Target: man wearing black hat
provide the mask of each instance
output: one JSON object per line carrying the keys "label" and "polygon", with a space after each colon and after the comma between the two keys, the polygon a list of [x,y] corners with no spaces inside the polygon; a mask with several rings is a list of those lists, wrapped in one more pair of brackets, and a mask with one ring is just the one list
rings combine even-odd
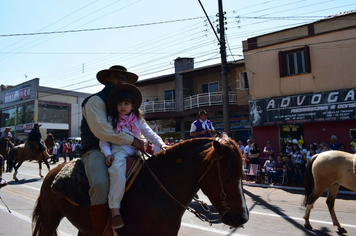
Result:
{"label": "man wearing black hat", "polygon": [[41,141],[42,136],[40,131],[39,128],[41,125],[40,126],[37,122],[35,125],[34,123],[34,127],[31,131],[28,136],[28,140],[35,142],[39,147],[39,151],[43,153],[44,156],[48,158],[52,158],[52,155],[49,155],[47,151],[45,146],[44,145],[42,139]]}
{"label": "man wearing black hat", "polygon": [[190,133],[191,136],[196,138],[199,137],[212,137],[212,136],[215,132],[215,130],[212,124],[207,118],[208,114],[205,110],[200,110],[197,116],[200,119],[198,119],[191,124],[191,128]]}
{"label": "man wearing black hat", "polygon": [[125,67],[116,65],[107,69],[99,71],[96,76],[98,81],[105,86],[101,91],[85,99],[82,104],[81,138],[82,142],[80,153],[89,182],[90,188],[89,193],[91,201],[90,213],[94,230],[94,235],[99,236],[103,235],[106,229],[108,217],[110,213],[108,205],[109,181],[108,167],[105,164],[105,156],[101,151],[99,145],[99,139],[119,145],[131,145],[140,150],[144,150],[144,142],[124,132],[116,133],[107,119],[107,100],[110,93],[115,87],[127,83],[134,84],[139,77],[135,74],[127,71]]}

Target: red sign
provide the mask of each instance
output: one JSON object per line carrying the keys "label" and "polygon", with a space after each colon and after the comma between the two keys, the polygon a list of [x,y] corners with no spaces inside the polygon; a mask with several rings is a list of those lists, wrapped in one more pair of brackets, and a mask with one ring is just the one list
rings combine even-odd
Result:
{"label": "red sign", "polygon": [[30,86],[23,88],[19,90],[18,90],[8,93],[5,94],[5,103],[11,102],[19,100],[22,100],[30,98]]}
{"label": "red sign", "polygon": [[28,123],[30,124],[21,124],[16,126],[16,130],[32,130],[34,125],[33,123]]}

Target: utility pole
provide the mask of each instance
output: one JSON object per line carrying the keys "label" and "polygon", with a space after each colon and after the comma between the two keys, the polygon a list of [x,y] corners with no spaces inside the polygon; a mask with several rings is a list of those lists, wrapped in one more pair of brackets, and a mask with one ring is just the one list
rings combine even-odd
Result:
{"label": "utility pole", "polygon": [[224,22],[225,18],[224,16],[222,0],[218,0],[219,8],[219,23],[220,43],[221,65],[222,86],[223,98],[223,114],[224,130],[230,138],[231,137],[230,122],[229,100],[228,82],[227,73],[227,66],[226,51],[225,30],[225,24]]}

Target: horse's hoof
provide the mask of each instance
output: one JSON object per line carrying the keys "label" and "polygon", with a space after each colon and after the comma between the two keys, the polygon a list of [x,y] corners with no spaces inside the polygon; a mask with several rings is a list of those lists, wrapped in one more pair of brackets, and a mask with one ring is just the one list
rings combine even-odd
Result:
{"label": "horse's hoof", "polygon": [[40,175],[41,178],[43,178],[43,175]]}
{"label": "horse's hoof", "polygon": [[308,230],[313,230],[313,227],[309,224],[304,224],[304,227]]}
{"label": "horse's hoof", "polygon": [[343,228],[339,228],[339,233],[342,234],[347,234],[348,233],[346,229],[342,227]]}

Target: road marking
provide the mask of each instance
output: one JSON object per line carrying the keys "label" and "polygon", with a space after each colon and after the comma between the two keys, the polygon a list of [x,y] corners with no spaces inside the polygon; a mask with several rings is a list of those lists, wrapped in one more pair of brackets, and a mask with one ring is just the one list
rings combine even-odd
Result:
{"label": "road marking", "polygon": [[182,222],[181,225],[183,226],[197,229],[211,232],[216,233],[223,235],[236,236],[247,236],[247,235],[232,233],[228,231],[218,230],[219,229],[209,228],[193,224],[186,223]]}
{"label": "road marking", "polygon": [[[17,212],[10,209],[11,211],[11,213],[8,212],[7,208],[0,205],[0,210],[1,210],[12,215],[13,216],[14,216],[30,224],[32,224],[32,222],[31,218],[22,214]],[[62,231],[58,231],[59,235],[64,236],[73,236],[70,234],[68,234]]]}
{"label": "road marking", "polygon": [[[264,213],[260,212],[250,211],[250,213],[262,215],[276,217],[280,218],[291,219],[295,220],[304,221],[304,219],[303,218],[293,217],[283,216],[275,214],[268,213]],[[315,220],[309,219],[310,222],[313,222],[322,224],[333,225],[331,221],[329,222],[325,221]],[[346,224],[341,223],[343,227],[347,227],[356,228],[356,225]]]}

